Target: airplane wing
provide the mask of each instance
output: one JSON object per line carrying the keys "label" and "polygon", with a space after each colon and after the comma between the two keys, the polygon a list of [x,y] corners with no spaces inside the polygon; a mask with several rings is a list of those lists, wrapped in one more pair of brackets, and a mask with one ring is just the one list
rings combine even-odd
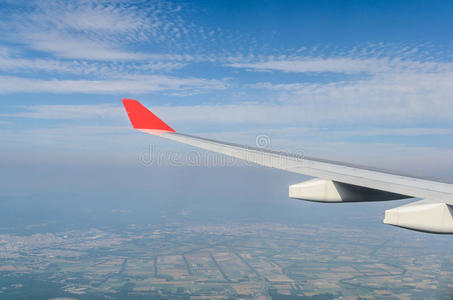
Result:
{"label": "airplane wing", "polygon": [[122,99],[124,106],[134,129],[196,147],[230,156],[268,167],[276,168],[290,172],[316,177],[316,179],[289,186],[289,197],[293,198],[319,202],[357,202],[394,200],[412,198],[420,198],[424,200],[391,209],[385,211],[384,223],[414,230],[435,233],[453,233],[453,184],[449,182],[405,175],[390,171],[374,168],[298,155],[294,154],[241,145],[178,133],[136,100],[128,99]]}

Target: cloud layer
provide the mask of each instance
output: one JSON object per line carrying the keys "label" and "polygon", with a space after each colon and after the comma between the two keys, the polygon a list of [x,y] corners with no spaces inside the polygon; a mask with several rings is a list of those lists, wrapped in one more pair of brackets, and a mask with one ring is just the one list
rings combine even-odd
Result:
{"label": "cloud layer", "polygon": [[[21,137],[47,136],[47,145],[55,146],[69,127],[81,129],[71,133],[78,137],[73,146],[83,142],[83,136],[94,143],[104,132],[111,137],[122,126],[129,126],[119,102],[122,97],[137,97],[165,120],[190,133],[210,134],[214,132],[233,141],[235,136],[245,142],[258,132],[276,133],[284,146],[307,143],[331,153],[342,137],[352,150],[354,143],[391,145],[407,149],[406,140],[424,150],[437,147],[442,150],[453,148],[453,144],[443,141],[452,137],[453,116],[450,112],[453,102],[453,53],[428,43],[413,44],[391,43],[360,43],[349,46],[302,44],[297,47],[271,47],[239,30],[235,31],[218,22],[206,22],[209,12],[195,9],[193,4],[155,1],[135,1],[70,0],[49,2],[31,1],[1,11],[0,32],[0,93],[6,100],[0,113],[2,145]],[[34,145],[41,143],[37,137]]]}

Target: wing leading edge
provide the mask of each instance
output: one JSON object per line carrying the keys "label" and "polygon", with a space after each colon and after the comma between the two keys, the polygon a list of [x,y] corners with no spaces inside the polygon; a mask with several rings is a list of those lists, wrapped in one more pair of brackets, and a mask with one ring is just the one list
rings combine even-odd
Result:
{"label": "wing leading edge", "polygon": [[413,203],[409,206],[403,206],[386,211],[384,223],[421,231],[440,233],[453,233],[453,184],[430,179],[403,175],[394,172],[351,164],[309,157],[288,153],[224,142],[178,133],[152,113],[136,100],[128,99],[123,99],[123,103],[133,127],[138,130],[199,148],[219,153],[265,166],[319,178],[299,184],[290,186],[289,194],[292,198],[324,202],[382,201],[409,198],[421,198],[426,200]]}

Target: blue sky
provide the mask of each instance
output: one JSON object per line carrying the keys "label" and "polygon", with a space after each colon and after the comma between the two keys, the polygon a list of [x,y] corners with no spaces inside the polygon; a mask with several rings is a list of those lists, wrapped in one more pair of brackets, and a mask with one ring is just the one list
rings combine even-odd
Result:
{"label": "blue sky", "polygon": [[430,174],[436,176],[453,176],[453,116],[451,112],[453,101],[453,5],[450,1],[206,1],[181,2],[137,1],[87,1],[3,1],[0,5],[0,150],[4,163],[24,163],[48,162],[64,165],[68,160],[82,162],[140,164],[140,157],[150,144],[156,144],[161,152],[174,151],[188,152],[190,148],[158,140],[132,131],[121,106],[120,98],[137,98],[178,131],[252,145],[259,134],[269,135],[272,148],[291,151],[302,151],[310,155]]}

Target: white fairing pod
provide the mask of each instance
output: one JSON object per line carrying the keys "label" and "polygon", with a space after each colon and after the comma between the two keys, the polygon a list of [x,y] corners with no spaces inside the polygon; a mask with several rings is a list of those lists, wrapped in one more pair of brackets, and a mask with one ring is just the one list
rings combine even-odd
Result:
{"label": "white fairing pod", "polygon": [[320,202],[351,202],[374,201],[381,201],[411,198],[408,196],[402,195],[374,189],[347,184],[329,180],[319,179],[315,179],[296,184],[289,186],[289,197],[292,198]]}
{"label": "white fairing pod", "polygon": [[291,198],[307,200],[311,201],[324,202],[342,202],[341,196],[332,181],[328,180],[317,179],[313,179],[308,181],[297,184],[291,185],[289,187],[289,197]]}
{"label": "white fairing pod", "polygon": [[420,231],[434,233],[453,233],[453,207],[445,203],[435,203],[424,200],[387,210],[385,212],[385,216],[383,223],[405,228]]}

